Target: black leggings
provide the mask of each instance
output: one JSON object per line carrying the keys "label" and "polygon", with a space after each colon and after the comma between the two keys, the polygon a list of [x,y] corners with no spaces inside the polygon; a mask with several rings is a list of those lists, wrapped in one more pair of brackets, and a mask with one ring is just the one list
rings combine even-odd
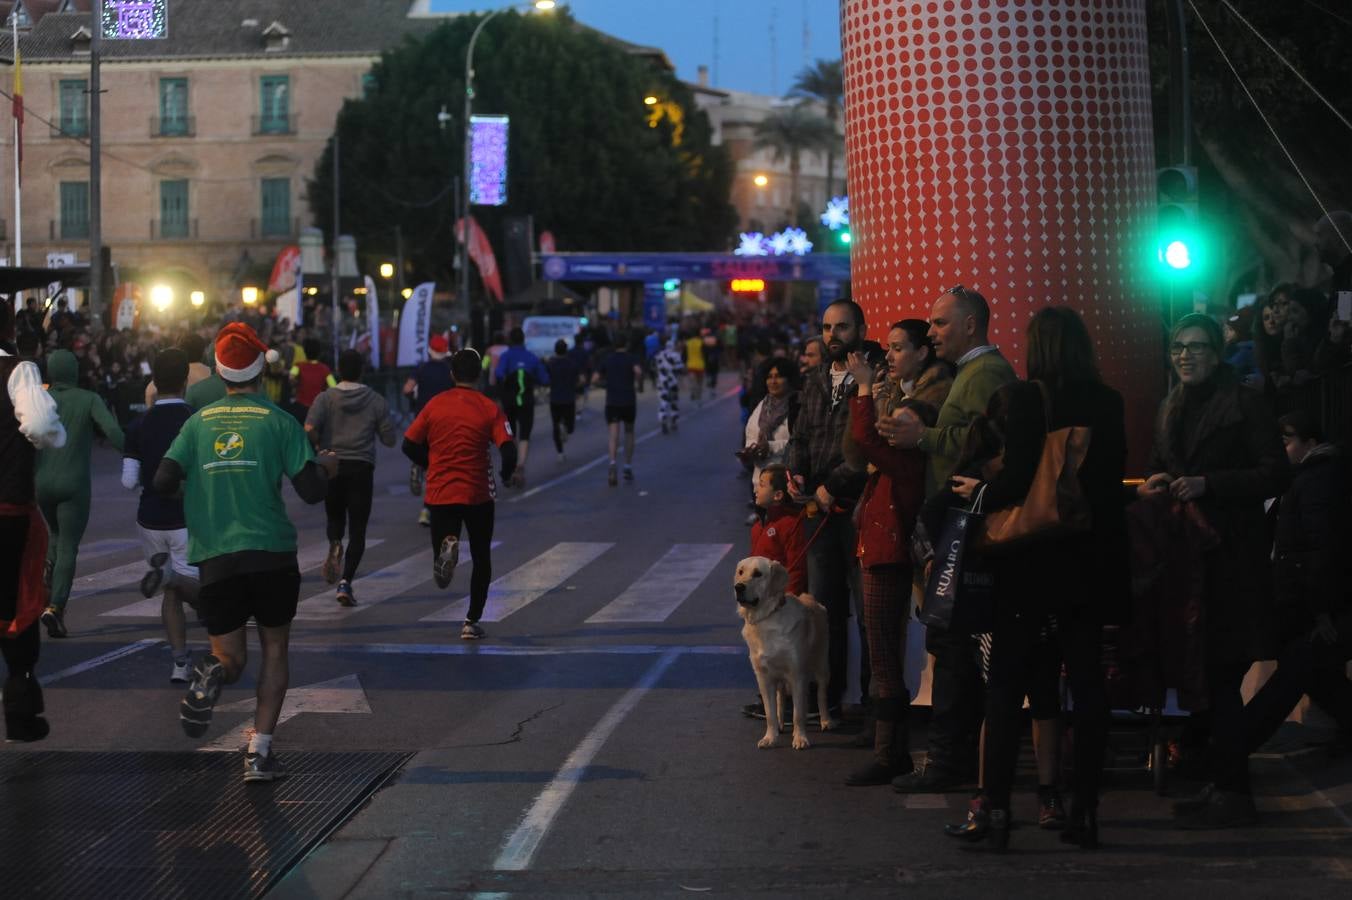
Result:
{"label": "black leggings", "polygon": [[576,403],[558,403],[550,402],[550,409],[553,437],[557,452],[561,454],[564,452],[563,435],[564,430],[569,435],[574,434],[576,410]]}
{"label": "black leggings", "polygon": [[[29,516],[0,516],[0,620],[8,622],[17,614],[19,570],[28,536]],[[0,637],[0,649],[11,677],[21,678],[32,671],[38,660],[40,649],[40,623],[34,622],[28,629],[13,638]]]}
{"label": "black leggings", "polygon": [[374,465],[358,460],[340,460],[337,474],[330,480],[325,500],[327,523],[327,537],[330,542],[342,542],[346,530],[349,536],[345,556],[342,578],[350,582],[355,576],[365,549],[366,531],[372,509]]}
{"label": "black leggings", "polygon": [[491,547],[494,528],[495,504],[491,501],[482,504],[468,505],[462,504],[440,505],[429,504],[433,553],[438,552],[445,537],[452,536],[458,539],[463,525],[467,532],[473,563],[470,584],[470,606],[466,621],[477,622],[483,614],[492,577]]}

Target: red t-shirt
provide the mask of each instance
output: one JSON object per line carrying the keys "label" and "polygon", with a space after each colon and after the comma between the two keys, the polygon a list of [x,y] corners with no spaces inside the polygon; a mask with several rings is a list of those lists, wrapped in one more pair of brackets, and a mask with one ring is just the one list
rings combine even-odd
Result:
{"label": "red t-shirt", "polygon": [[439,393],[427,403],[406,432],[405,438],[416,444],[427,444],[429,449],[429,465],[426,475],[425,502],[436,505],[459,504],[483,504],[496,498],[496,484],[492,469],[491,448],[512,440],[512,434],[504,414],[496,403],[477,391],[461,386]]}
{"label": "red t-shirt", "polygon": [[297,365],[297,383],[295,397],[298,404],[307,407],[313,405],[314,401],[328,386],[332,373],[327,365],[317,362],[304,362]]}

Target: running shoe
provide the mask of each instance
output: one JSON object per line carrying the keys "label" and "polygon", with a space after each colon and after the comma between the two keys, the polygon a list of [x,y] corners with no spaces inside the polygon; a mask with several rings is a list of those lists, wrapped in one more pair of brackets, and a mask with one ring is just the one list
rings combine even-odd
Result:
{"label": "running shoe", "polygon": [[477,640],[482,639],[485,635],[485,631],[478,623],[467,621],[463,624],[460,636],[462,640]]}
{"label": "running shoe", "polygon": [[180,718],[183,729],[189,737],[200,737],[206,733],[211,720],[215,704],[219,698],[226,676],[226,669],[215,656],[209,653],[199,659],[193,670],[191,681],[185,697],[180,704]]}
{"label": "running shoe", "polygon": [[336,595],[336,599],[339,605],[346,607],[353,607],[358,605],[350,583],[347,579],[343,579],[338,582]]}
{"label": "running shoe", "polygon": [[192,668],[191,654],[186,654],[180,659],[174,659],[170,679],[171,683],[188,683]]}
{"label": "running shoe", "polygon": [[430,527],[431,522],[430,517],[430,511],[425,507],[420,511],[417,522],[420,526],[426,527]]}
{"label": "running shoe", "polygon": [[634,478],[633,468],[627,465],[623,469],[623,480],[628,483],[633,482]]}
{"label": "running shoe", "polygon": [[609,468],[608,472],[607,481],[608,486],[615,487],[618,483],[617,470],[616,466],[612,464]]}
{"label": "running shoe", "polygon": [[344,549],[342,542],[330,542],[330,547],[322,568],[322,576],[327,583],[333,584],[338,581],[341,575]]}
{"label": "running shoe", "polygon": [[411,494],[415,496],[421,496],[423,485],[423,470],[418,465],[412,465],[410,469],[408,486]]}
{"label": "running shoe", "polygon": [[449,586],[458,563],[459,549],[458,537],[448,536],[443,539],[433,567],[434,579],[437,587],[443,589]]}
{"label": "running shoe", "polygon": [[153,597],[160,591],[165,579],[164,567],[169,560],[169,555],[166,551],[153,554],[149,561],[150,568],[142,578],[140,584],[140,590],[143,596],[148,599]]}
{"label": "running shoe", "polygon": [[40,620],[46,629],[49,637],[54,639],[69,637],[64,621],[64,611],[54,606],[48,606],[41,615]]}
{"label": "running shoe", "polygon": [[275,753],[266,754],[252,753],[245,751],[244,778],[245,783],[266,782],[271,782],[285,775],[276,761]]}

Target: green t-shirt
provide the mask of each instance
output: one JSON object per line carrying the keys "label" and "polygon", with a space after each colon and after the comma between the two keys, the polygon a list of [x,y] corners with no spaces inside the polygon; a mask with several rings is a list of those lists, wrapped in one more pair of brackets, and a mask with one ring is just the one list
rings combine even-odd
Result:
{"label": "green t-shirt", "polygon": [[207,378],[188,387],[184,397],[186,403],[195,409],[203,409],[208,405],[227,396],[226,385],[219,375],[214,373]]}
{"label": "green t-shirt", "polygon": [[178,463],[185,473],[184,508],[189,537],[189,559],[192,564],[241,551],[296,552],[298,533],[288,517],[281,495],[281,477],[294,478],[314,454],[299,422],[259,393],[230,395],[198,411],[185,424],[164,457]]}

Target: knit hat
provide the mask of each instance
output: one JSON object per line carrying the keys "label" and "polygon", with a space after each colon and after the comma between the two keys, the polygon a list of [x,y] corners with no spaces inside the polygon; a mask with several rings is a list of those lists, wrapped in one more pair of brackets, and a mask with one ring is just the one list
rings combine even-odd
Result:
{"label": "knit hat", "polygon": [[446,358],[449,352],[449,344],[447,338],[442,335],[438,334],[432,336],[429,340],[428,345],[430,358],[434,360],[441,360]]}
{"label": "knit hat", "polygon": [[239,322],[232,322],[223,327],[217,334],[215,345],[215,359],[218,373],[223,380],[233,383],[246,383],[253,380],[262,372],[267,348],[250,326]]}

